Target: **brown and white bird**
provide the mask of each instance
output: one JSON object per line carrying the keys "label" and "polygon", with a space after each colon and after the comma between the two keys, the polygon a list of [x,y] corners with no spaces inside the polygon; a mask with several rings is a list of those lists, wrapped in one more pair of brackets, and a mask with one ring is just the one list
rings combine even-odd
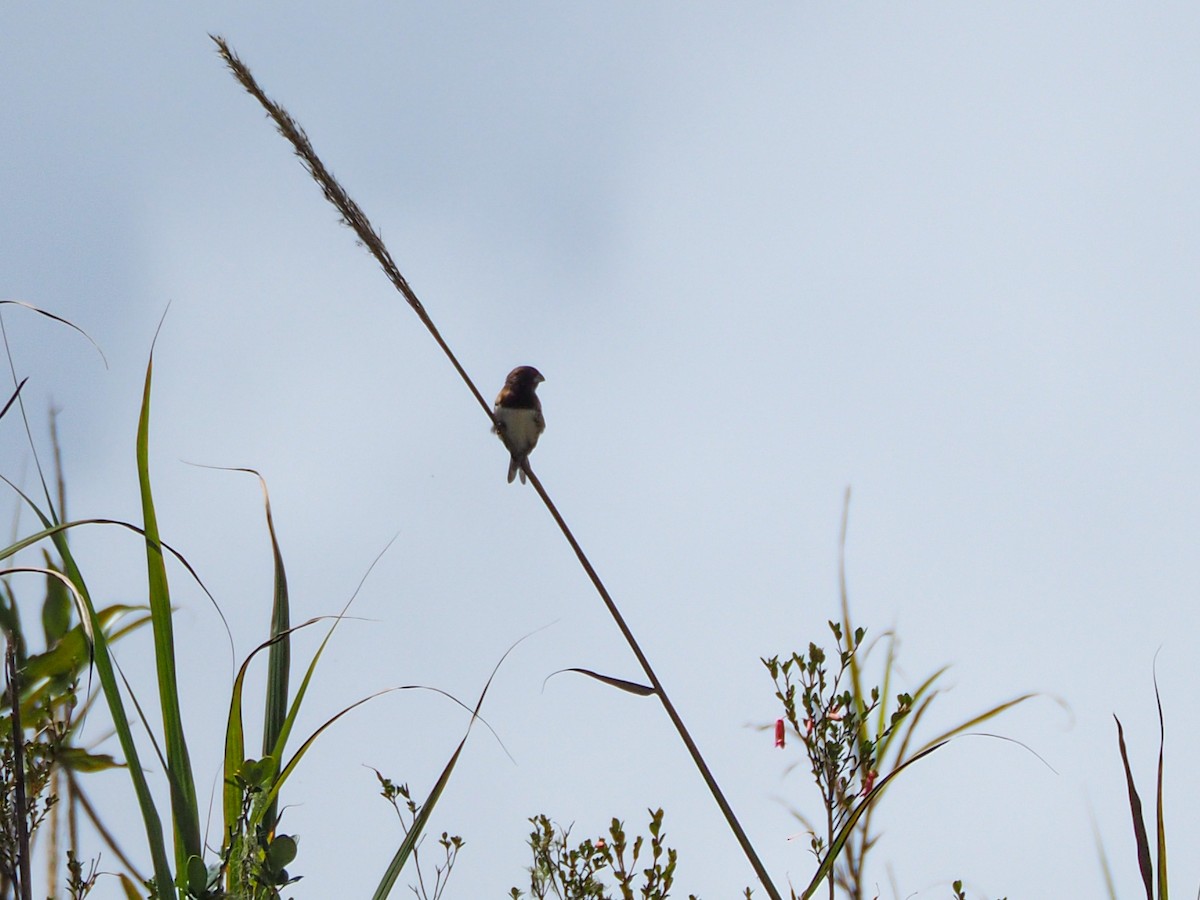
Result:
{"label": "brown and white bird", "polygon": [[545,427],[540,401],[536,394],[536,387],[545,380],[539,371],[531,366],[519,366],[510,372],[495,402],[494,410],[495,422],[493,430],[504,443],[511,455],[507,481],[511,484],[519,471],[522,484],[527,481],[522,465],[536,445]]}

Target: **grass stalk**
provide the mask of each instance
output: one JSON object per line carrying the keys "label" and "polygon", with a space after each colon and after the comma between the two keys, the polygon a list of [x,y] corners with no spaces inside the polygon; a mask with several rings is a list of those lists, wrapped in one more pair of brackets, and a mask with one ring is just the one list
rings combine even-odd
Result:
{"label": "grass stalk", "polygon": [[[420,319],[493,424],[495,420],[490,406],[456,357],[400,271],[383,241],[362,210],[333,176],[318,156],[304,131],[285,109],[267,97],[245,65],[222,37],[210,35],[226,65],[245,90],[257,100],[274,122],[281,135],[289,141],[301,163],[321,188],[325,197],[338,210],[343,224],[352,229],[365,248],[374,256],[386,275]],[[780,895],[692,738],[645,655],[595,570],[526,460],[522,466],[560,529],[639,662],[751,865],[771,900],[782,900]]]}

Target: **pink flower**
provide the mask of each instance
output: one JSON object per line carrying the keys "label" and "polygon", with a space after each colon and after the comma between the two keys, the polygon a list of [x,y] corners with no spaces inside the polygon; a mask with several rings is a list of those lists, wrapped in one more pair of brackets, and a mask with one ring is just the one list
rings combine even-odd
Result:
{"label": "pink flower", "polygon": [[775,722],[775,738],[774,745],[778,748],[785,748],[785,726],[784,719],[780,718]]}
{"label": "pink flower", "polygon": [[863,779],[861,795],[866,796],[873,789],[875,782],[878,776],[878,772],[872,769],[867,772]]}

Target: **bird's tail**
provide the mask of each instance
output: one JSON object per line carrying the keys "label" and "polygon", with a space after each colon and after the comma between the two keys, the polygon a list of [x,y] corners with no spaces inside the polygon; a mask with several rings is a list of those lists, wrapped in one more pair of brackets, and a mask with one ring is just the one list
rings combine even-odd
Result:
{"label": "bird's tail", "polygon": [[507,478],[508,483],[512,484],[519,471],[521,483],[526,483],[526,476],[517,457],[511,457]]}

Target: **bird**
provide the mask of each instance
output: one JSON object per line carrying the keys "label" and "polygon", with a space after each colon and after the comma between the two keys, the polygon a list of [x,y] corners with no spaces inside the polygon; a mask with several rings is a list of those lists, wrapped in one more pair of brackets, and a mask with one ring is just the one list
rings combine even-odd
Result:
{"label": "bird", "polygon": [[507,480],[511,484],[518,473],[523,484],[528,480],[522,466],[546,427],[540,401],[536,394],[536,387],[546,379],[536,368],[526,365],[515,367],[509,374],[495,401],[493,432],[499,436],[511,454]]}

